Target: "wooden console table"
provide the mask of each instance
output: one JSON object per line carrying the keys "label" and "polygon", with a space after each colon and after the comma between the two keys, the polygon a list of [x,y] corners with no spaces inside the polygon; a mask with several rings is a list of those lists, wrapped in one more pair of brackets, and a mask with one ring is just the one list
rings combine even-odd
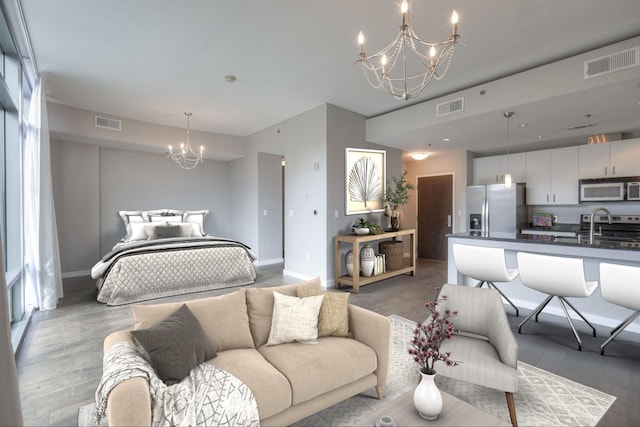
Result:
{"label": "wooden console table", "polygon": [[[334,264],[335,288],[340,288],[341,284],[352,286],[355,294],[359,293],[359,287],[375,282],[399,275],[406,274],[414,275],[416,266],[416,248],[415,229],[403,229],[397,231],[387,232],[375,235],[357,235],[353,234],[343,235],[339,235],[334,238]],[[399,236],[409,236],[409,245],[410,249],[409,266],[404,266],[398,269],[389,270],[384,273],[373,276],[365,277],[360,277],[360,244],[394,239]],[[353,276],[341,275],[342,266],[341,243],[351,244],[353,253]]]}

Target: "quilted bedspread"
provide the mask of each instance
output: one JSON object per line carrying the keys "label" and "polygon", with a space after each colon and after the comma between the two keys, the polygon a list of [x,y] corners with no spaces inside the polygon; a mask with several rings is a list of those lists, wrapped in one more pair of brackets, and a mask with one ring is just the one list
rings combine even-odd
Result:
{"label": "quilted bedspread", "polygon": [[[98,301],[111,305],[121,305],[151,299],[187,293],[249,284],[255,281],[256,275],[253,263],[255,257],[248,247],[236,242],[218,240],[209,244],[203,243],[198,245],[188,244],[185,248],[178,245],[160,246],[147,250],[126,250],[108,259],[108,268],[103,268],[102,274],[98,275],[99,283]],[[101,260],[100,265],[106,264]]]}

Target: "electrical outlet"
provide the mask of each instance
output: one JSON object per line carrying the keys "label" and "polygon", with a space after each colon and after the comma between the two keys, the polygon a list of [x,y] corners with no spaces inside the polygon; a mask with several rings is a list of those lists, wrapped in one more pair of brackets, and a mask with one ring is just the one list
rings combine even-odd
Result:
{"label": "electrical outlet", "polygon": [[335,210],[334,213],[334,215],[336,219],[339,218],[340,213],[339,210]]}
{"label": "electrical outlet", "polygon": [[268,213],[267,209],[264,209],[263,212],[263,216],[267,216],[268,214]]}
{"label": "electrical outlet", "polygon": [[310,254],[307,252],[305,256],[307,262],[308,261],[310,260]]}
{"label": "electrical outlet", "polygon": [[293,210],[289,210],[288,212],[288,216],[291,217],[293,217]]}

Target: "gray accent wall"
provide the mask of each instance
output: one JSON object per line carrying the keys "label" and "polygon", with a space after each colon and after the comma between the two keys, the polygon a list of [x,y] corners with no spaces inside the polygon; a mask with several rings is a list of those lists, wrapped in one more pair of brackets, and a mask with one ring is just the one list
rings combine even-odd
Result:
{"label": "gray accent wall", "polygon": [[227,162],[208,160],[193,170],[183,170],[163,155],[151,153],[101,147],[94,145],[66,141],[52,140],[52,168],[54,195],[59,234],[62,271],[68,274],[88,270],[125,235],[125,228],[118,214],[118,210],[143,210],[168,208],[190,210],[208,209],[210,212],[205,219],[205,232],[224,237],[229,237],[229,167]]}

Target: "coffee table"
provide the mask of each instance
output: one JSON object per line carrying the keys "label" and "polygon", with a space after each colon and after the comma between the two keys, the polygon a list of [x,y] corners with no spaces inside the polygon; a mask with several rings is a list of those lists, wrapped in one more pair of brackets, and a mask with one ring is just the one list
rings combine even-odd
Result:
{"label": "coffee table", "polygon": [[390,416],[398,426],[510,426],[511,424],[500,419],[453,396],[445,392],[441,391],[443,402],[443,408],[441,413],[436,420],[431,421],[421,418],[413,404],[413,396],[414,390],[411,390],[400,397],[390,402],[386,405],[358,422],[357,426],[375,426],[377,421],[383,416]]}

